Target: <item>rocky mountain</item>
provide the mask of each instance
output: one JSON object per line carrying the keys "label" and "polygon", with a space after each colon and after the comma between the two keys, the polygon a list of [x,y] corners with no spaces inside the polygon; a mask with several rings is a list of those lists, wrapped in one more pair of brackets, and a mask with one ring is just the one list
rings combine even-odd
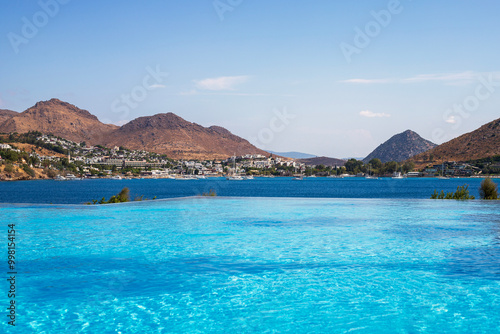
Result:
{"label": "rocky mountain", "polygon": [[18,113],[14,111],[5,109],[0,109],[0,124],[1,124],[8,119],[16,115],[18,115]]}
{"label": "rocky mountain", "polygon": [[233,134],[224,128],[218,126],[204,127],[195,123],[191,123],[172,113],[162,114],[138,118],[120,127],[102,123],[88,111],[57,99],[39,102],[32,107],[21,113],[6,111],[0,111],[0,133],[6,133],[15,132],[22,133],[35,130],[45,133],[50,133],[77,142],[85,142],[92,145],[99,144],[109,146],[123,146],[130,149],[143,150],[166,154],[171,158],[202,159],[225,158],[233,155],[256,154],[258,153],[268,155],[268,153],[255,147],[246,140]]}
{"label": "rocky mountain", "polygon": [[13,132],[24,133],[32,130],[36,130],[45,133],[50,133],[77,142],[85,141],[91,144],[98,144],[112,131],[118,128],[117,126],[108,124],[101,123],[98,118],[86,110],[81,109],[71,104],[55,99],[38,102],[32,107],[21,113],[17,113],[6,119],[0,124],[0,132],[8,133]]}
{"label": "rocky mountain", "polygon": [[326,157],[313,157],[315,158],[299,159],[298,161],[307,165],[321,165],[335,167],[335,166],[339,167],[344,165],[346,161],[341,159]]}
{"label": "rocky mountain", "polygon": [[436,147],[424,153],[414,156],[411,160],[418,164],[425,163],[448,161],[465,161],[484,158],[496,155],[500,155],[500,118],[478,128],[478,129],[460,136]]}
{"label": "rocky mountain", "polygon": [[106,138],[105,145],[110,146],[123,146],[131,149],[152,151],[166,154],[170,157],[177,158],[206,159],[225,158],[233,155],[258,154],[268,155],[268,153],[255,147],[246,140],[233,134],[225,128],[217,126],[204,127],[198,124],[187,121],[172,113],[164,113],[135,119],[114,131]]}
{"label": "rocky mountain", "polygon": [[410,130],[407,130],[402,133],[395,135],[379,146],[365,158],[362,161],[366,163],[372,159],[377,158],[383,162],[394,161],[400,162],[408,159],[413,156],[429,150],[437,146],[437,145],[423,138],[416,133]]}

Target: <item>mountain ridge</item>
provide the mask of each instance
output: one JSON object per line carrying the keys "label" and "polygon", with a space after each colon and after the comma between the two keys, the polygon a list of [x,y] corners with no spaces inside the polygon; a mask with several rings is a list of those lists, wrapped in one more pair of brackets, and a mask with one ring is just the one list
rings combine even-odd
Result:
{"label": "mountain ridge", "polygon": [[100,139],[107,133],[119,127],[118,126],[100,122],[97,117],[86,110],[81,109],[69,103],[56,99],[51,99],[47,101],[39,101],[33,106],[20,113],[8,118],[0,124],[0,131],[10,133],[14,132],[23,133],[34,130],[44,133],[52,133],[58,136],[77,142],[87,141],[92,144],[98,144]]}
{"label": "mountain ridge", "polygon": [[155,152],[164,153],[175,158],[189,157],[196,159],[202,159],[225,158],[234,155],[256,154],[255,153],[267,155],[267,152],[257,148],[244,139],[219,126],[204,127],[196,123],[190,122],[173,113],[165,113],[149,116],[145,116],[134,119],[111,133],[105,141],[106,145],[124,146],[130,149],[142,149]]}
{"label": "mountain ridge", "polygon": [[380,159],[384,163],[390,161],[395,161],[399,162],[404,161],[415,155],[429,150],[437,146],[437,145],[423,138],[415,132],[411,130],[406,130],[407,131],[394,135],[386,141],[380,145],[366,157],[362,161],[366,163],[375,158]]}
{"label": "mountain ridge", "polygon": [[0,125],[8,119],[16,115],[18,115],[19,114],[15,111],[7,109],[0,109]]}
{"label": "mountain ridge", "polygon": [[415,156],[409,159],[419,164],[447,161],[466,161],[500,155],[500,118],[483,125],[477,129],[459,136],[428,151]]}
{"label": "mountain ridge", "polygon": [[206,127],[185,120],[181,117],[173,113],[162,113],[150,116],[139,117],[127,123],[120,127],[115,125],[101,123],[97,117],[86,110],[79,108],[72,104],[54,98],[47,101],[39,101],[33,106],[20,113],[4,109],[0,114],[0,132],[9,133],[15,132],[22,133],[35,130],[44,133],[50,133],[77,142],[85,142],[92,145],[123,146],[132,149],[149,151],[168,155],[173,158],[205,159],[226,158],[235,154],[239,155],[260,153],[267,155],[267,152],[257,148],[246,140],[217,125]]}

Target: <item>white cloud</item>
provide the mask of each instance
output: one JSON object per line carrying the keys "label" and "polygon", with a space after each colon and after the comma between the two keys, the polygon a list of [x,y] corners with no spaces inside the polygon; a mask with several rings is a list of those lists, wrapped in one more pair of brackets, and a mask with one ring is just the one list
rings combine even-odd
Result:
{"label": "white cloud", "polygon": [[373,84],[396,83],[411,83],[434,82],[441,82],[447,85],[463,85],[470,84],[478,80],[479,77],[491,75],[495,78],[500,78],[500,72],[487,72],[463,71],[465,72],[453,73],[423,74],[416,75],[411,77],[400,79],[390,78],[368,79],[358,78],[343,80],[339,81],[342,83],[365,84]]}
{"label": "white cloud", "polygon": [[151,89],[164,88],[166,88],[166,85],[158,84],[154,84],[152,85],[151,85],[147,88]]}
{"label": "white cloud", "polygon": [[235,90],[235,86],[242,83],[246,82],[250,76],[227,76],[225,77],[210,78],[199,80],[194,81],[198,89],[205,90],[219,91],[224,90]]}
{"label": "white cloud", "polygon": [[456,73],[432,74],[427,74],[417,75],[413,77],[408,78],[401,80],[404,82],[422,82],[435,81],[442,82],[455,85],[466,84],[470,83],[476,80],[481,74],[477,72],[471,71],[464,71],[466,72]]}
{"label": "white cloud", "polygon": [[455,124],[457,121],[455,117],[456,116],[449,116],[445,121],[446,123]]}
{"label": "white cloud", "polygon": [[361,111],[359,114],[364,117],[372,118],[377,117],[390,117],[390,114],[382,113],[375,113],[369,110],[364,110],[366,111]]}
{"label": "white cloud", "polygon": [[252,97],[257,96],[286,97],[294,97],[297,95],[289,94],[278,94],[256,93],[242,93],[220,92],[202,92],[195,90],[189,90],[191,91],[186,91],[178,93],[175,95],[184,96],[202,95],[205,96],[243,96]]}

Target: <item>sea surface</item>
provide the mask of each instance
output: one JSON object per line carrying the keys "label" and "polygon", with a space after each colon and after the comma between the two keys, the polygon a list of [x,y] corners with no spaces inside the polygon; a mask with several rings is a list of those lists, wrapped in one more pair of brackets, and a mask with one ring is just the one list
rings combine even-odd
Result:
{"label": "sea surface", "polygon": [[468,184],[470,193],[478,198],[478,189],[482,179],[472,178],[458,178],[446,180],[442,180],[435,178],[416,178],[400,179],[382,178],[378,179],[348,178],[341,179],[329,178],[305,178],[301,181],[293,180],[289,177],[265,178],[260,177],[253,180],[235,181],[229,181],[224,178],[212,178],[197,180],[145,179],[120,180],[100,179],[89,179],[78,181],[61,181],[47,180],[4,182],[0,182],[0,203],[42,203],[65,204],[80,204],[103,198],[108,199],[119,192],[124,186],[130,189],[132,199],[142,196],[151,199],[155,196],[159,199],[167,198],[195,196],[207,193],[212,189],[220,196],[269,197],[301,197],[324,198],[362,198],[425,199],[430,197],[434,190],[455,191],[458,186]]}
{"label": "sea surface", "polygon": [[[500,201],[467,201],[391,198],[404,192],[400,187],[405,184],[414,197],[427,197],[429,189],[453,187],[452,180],[430,186],[423,180],[388,181],[346,180],[307,180],[295,185],[285,179],[247,181],[255,183],[245,188],[244,183],[232,184],[222,191],[226,196],[240,190],[238,195],[255,196],[265,194],[289,198],[236,197],[197,197],[95,206],[30,204],[0,204],[0,220],[6,237],[8,223],[16,224],[17,324],[15,330],[7,325],[6,311],[8,282],[4,279],[0,285],[1,320],[0,332],[5,333],[413,333],[500,333]],[[29,182],[8,183],[8,187],[39,192],[30,196],[11,194],[15,201],[49,201],[42,196],[57,198],[57,202],[80,202],[109,184],[111,194],[125,185],[152,194],[180,196],[203,190],[198,183],[194,184],[137,180],[133,181]],[[388,191],[393,194],[387,198],[291,198],[312,193],[315,197],[342,194],[380,196]],[[57,194],[66,188],[68,199]],[[84,186],[84,196],[73,194]],[[241,194],[241,189],[252,189],[252,193]]]}

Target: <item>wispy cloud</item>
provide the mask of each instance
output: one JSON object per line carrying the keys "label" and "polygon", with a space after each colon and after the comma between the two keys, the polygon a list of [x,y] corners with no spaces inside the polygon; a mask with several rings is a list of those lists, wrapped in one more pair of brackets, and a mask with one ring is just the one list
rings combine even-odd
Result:
{"label": "wispy cloud", "polygon": [[271,96],[276,97],[274,96],[285,97],[294,97],[297,95],[289,94],[279,94],[257,93],[242,93],[220,92],[209,92],[211,93],[196,91],[198,90],[191,90],[189,91],[181,92],[175,95],[184,96],[202,95],[207,96],[250,96],[248,97],[257,96]]}
{"label": "wispy cloud", "polygon": [[149,88],[150,89],[166,88],[166,85],[158,84],[152,84],[154,85],[150,85]]}
{"label": "wispy cloud", "polygon": [[455,117],[456,116],[449,116],[445,121],[446,123],[455,124],[457,121]]}
{"label": "wispy cloud", "polygon": [[351,79],[339,81],[345,83],[364,84],[369,84],[388,83],[395,81],[391,79],[363,79],[360,78],[356,79]]}
{"label": "wispy cloud", "polygon": [[456,85],[463,84],[467,84],[472,82],[478,78],[481,74],[477,72],[471,71],[464,71],[466,72],[456,73],[434,74],[424,74],[404,79],[401,81],[410,83],[414,82],[418,83],[419,82],[423,82],[434,81],[443,82],[447,84],[452,84]]}
{"label": "wispy cloud", "polygon": [[224,77],[210,78],[199,80],[194,81],[197,88],[203,90],[217,91],[230,90],[235,90],[236,86],[245,82],[249,79],[249,76],[226,76]]}
{"label": "wispy cloud", "polygon": [[364,110],[366,111],[361,111],[359,114],[364,117],[372,118],[377,117],[390,117],[390,114],[382,113],[375,113],[369,110]]}
{"label": "wispy cloud", "polygon": [[421,74],[406,78],[382,78],[372,79],[358,78],[343,80],[339,81],[342,83],[363,84],[376,84],[399,83],[407,83],[440,82],[447,85],[466,85],[475,82],[479,77],[487,74],[491,74],[495,77],[500,77],[500,72],[492,72],[484,73],[472,71],[463,71],[465,72],[453,73],[423,74]]}

